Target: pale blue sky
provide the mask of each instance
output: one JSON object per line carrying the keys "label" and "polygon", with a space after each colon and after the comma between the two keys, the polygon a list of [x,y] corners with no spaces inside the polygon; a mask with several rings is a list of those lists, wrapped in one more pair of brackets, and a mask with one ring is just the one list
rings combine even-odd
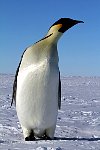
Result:
{"label": "pale blue sky", "polygon": [[42,38],[47,32],[50,26],[61,17],[71,18],[84,21],[84,24],[79,24],[75,26],[66,32],[60,40],[58,44],[59,60],[59,64],[62,75],[85,76],[100,76],[100,0],[49,0],[51,1],[45,0],[0,0],[0,73],[15,73],[17,67],[20,60],[22,54],[26,47],[27,47],[34,43],[38,40]]}

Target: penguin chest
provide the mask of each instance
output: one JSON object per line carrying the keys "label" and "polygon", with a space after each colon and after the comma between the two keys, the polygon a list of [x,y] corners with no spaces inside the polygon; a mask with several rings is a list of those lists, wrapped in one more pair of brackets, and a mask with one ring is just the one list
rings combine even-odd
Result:
{"label": "penguin chest", "polygon": [[37,65],[32,65],[27,68],[26,68],[23,70],[18,74],[17,93],[16,107],[18,116],[20,121],[23,125],[31,126],[35,128],[35,127],[42,128],[46,126],[50,126],[50,124],[54,124],[56,122],[58,107],[58,78],[59,72],[58,67],[46,61],[43,62]]}

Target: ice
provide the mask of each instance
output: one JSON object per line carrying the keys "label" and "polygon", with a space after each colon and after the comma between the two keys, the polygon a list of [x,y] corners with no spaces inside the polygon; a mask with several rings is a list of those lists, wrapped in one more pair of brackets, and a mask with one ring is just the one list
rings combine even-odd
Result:
{"label": "ice", "polygon": [[21,149],[28,150],[100,150],[100,77],[67,77],[63,77],[61,78],[62,84],[62,103],[61,110],[59,110],[59,112],[55,134],[55,140],[46,140],[48,141],[38,139],[35,141],[30,141],[25,142],[23,138],[22,131],[16,113],[15,107],[14,104],[11,108],[11,102],[12,88],[14,77],[14,75],[10,74],[0,74],[0,150],[23,150]]}

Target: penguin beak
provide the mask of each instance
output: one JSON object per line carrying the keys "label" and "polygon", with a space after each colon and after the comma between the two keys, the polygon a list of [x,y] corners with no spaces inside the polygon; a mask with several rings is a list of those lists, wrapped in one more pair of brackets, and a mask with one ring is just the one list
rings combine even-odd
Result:
{"label": "penguin beak", "polygon": [[85,23],[82,21],[75,20],[76,24],[79,23]]}

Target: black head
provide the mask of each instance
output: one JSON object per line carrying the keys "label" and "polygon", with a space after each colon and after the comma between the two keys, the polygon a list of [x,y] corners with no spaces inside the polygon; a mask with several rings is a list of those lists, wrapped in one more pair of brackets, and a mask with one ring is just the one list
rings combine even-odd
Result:
{"label": "black head", "polygon": [[70,28],[75,25],[79,23],[85,23],[82,21],[75,20],[68,18],[62,18],[60,19],[54,23],[51,27],[56,26],[54,25],[59,25],[60,24],[61,25],[59,30],[58,31],[62,33],[63,33]]}

